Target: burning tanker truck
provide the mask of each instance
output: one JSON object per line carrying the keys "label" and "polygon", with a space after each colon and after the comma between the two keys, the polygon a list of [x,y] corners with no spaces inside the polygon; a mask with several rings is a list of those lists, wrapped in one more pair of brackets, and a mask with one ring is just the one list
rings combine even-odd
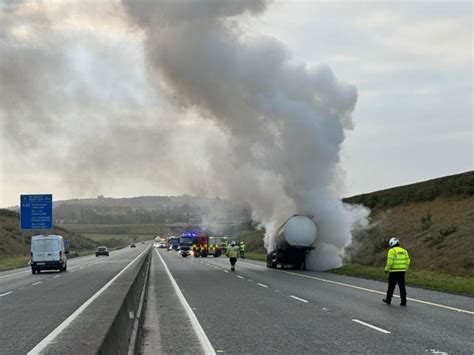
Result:
{"label": "burning tanker truck", "polygon": [[276,245],[274,250],[268,251],[267,258],[267,267],[272,268],[276,268],[279,264],[282,269],[287,265],[302,269],[306,269],[305,262],[306,257],[310,250],[314,249],[313,245],[316,239],[317,231],[316,225],[311,216],[299,215],[294,215],[286,221],[283,225],[279,227],[276,233],[275,238]]}

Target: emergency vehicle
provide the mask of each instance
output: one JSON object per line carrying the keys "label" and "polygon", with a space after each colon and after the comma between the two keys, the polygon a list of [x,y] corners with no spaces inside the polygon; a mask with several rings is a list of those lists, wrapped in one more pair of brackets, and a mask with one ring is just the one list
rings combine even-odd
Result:
{"label": "emergency vehicle", "polygon": [[203,257],[207,257],[209,254],[209,236],[205,235],[200,235],[193,238],[193,253],[195,257],[199,257],[199,256]]}
{"label": "emergency vehicle", "polygon": [[213,256],[214,257],[220,257],[222,254],[222,245],[221,238],[215,237],[209,237],[209,250],[208,254]]}

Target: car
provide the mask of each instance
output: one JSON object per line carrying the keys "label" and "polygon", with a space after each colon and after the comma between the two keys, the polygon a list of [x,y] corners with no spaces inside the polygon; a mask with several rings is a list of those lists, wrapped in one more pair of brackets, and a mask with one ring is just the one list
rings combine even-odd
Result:
{"label": "car", "polygon": [[99,257],[97,256],[102,255],[109,256],[109,252],[107,247],[105,246],[99,246],[96,250],[96,257]]}
{"label": "car", "polygon": [[31,238],[31,268],[32,274],[39,273],[43,270],[58,270],[61,272],[67,270],[67,258],[66,256],[69,252],[65,250],[65,245],[63,237],[60,235],[38,235]]}
{"label": "car", "polygon": [[135,242],[134,244],[133,242],[130,246],[130,248],[136,248]]}
{"label": "car", "polygon": [[161,248],[159,249],[163,248],[167,248],[166,243],[165,242],[161,242],[158,244],[158,248]]}

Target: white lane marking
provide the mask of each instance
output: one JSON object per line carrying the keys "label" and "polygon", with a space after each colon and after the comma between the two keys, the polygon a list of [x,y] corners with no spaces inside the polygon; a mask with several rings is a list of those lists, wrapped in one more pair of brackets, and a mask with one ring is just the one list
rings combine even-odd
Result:
{"label": "white lane marking", "polygon": [[[303,274],[300,274],[283,270],[272,269],[275,271],[285,273],[292,275],[306,278],[328,283],[360,290],[383,295],[386,295],[386,293],[381,291],[375,290],[353,285],[335,281]],[[474,311],[471,311],[459,308],[444,305],[432,302],[422,300],[413,298],[407,298],[407,300],[414,302],[428,305],[458,312],[463,313],[474,315]],[[267,267],[251,263],[240,261],[243,263],[253,266],[261,268],[268,269]],[[401,296],[395,295],[393,296],[398,298]]]}
{"label": "white lane marking", "polygon": [[33,282],[32,286],[37,285],[43,282],[41,281],[39,281],[34,283]]}
{"label": "white lane marking", "polygon": [[229,271],[228,270],[224,270],[225,273],[229,273]]}
{"label": "white lane marking", "polygon": [[268,288],[268,286],[264,284],[258,283],[256,283],[260,286],[266,288]]}
{"label": "white lane marking", "polygon": [[12,293],[14,292],[12,291],[7,292],[2,294],[0,294],[0,297],[3,297]]}
{"label": "white lane marking", "polygon": [[7,275],[1,276],[0,275],[0,279],[5,278],[11,277],[17,275],[31,272],[29,271],[21,271],[23,272],[19,272]]}
{"label": "white lane marking", "polygon": [[49,334],[39,343],[32,349],[28,353],[28,355],[34,355],[39,354],[48,346],[54,341],[56,337],[72,323],[88,306],[104,292],[107,288],[139,258],[142,254],[146,252],[149,248],[148,248],[143,251],[137,256],[106,284],[98,291],[85,302],[65,320]]}
{"label": "white lane marking", "polygon": [[57,275],[52,278],[57,278],[61,277],[61,275]]}
{"label": "white lane marking", "polygon": [[293,295],[290,295],[290,297],[299,301],[306,303],[310,302],[309,301],[298,297]]}
{"label": "white lane marking", "polygon": [[199,340],[201,344],[202,351],[206,354],[216,354],[216,353],[206,334],[200,324],[196,316],[191,308],[172,275],[170,271],[162,257],[158,251],[155,251],[160,259],[178,297],[190,320],[195,333]]}
{"label": "white lane marking", "polygon": [[371,328],[383,333],[388,334],[392,333],[389,331],[375,326],[362,321],[355,319],[353,319],[351,320],[355,322]]}
{"label": "white lane marking", "polygon": [[250,279],[246,279],[250,282],[254,281],[251,279]]}
{"label": "white lane marking", "polygon": [[238,278],[243,279],[244,279],[244,277],[239,275],[237,275]]}
{"label": "white lane marking", "polygon": [[215,269],[218,269],[220,267],[214,266]]}

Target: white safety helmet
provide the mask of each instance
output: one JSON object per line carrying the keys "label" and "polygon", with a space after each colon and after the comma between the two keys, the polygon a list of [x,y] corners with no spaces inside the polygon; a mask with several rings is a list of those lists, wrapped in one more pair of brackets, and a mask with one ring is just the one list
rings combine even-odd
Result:
{"label": "white safety helmet", "polygon": [[391,238],[389,242],[389,246],[392,247],[393,247],[400,244],[399,240],[396,238]]}
{"label": "white safety helmet", "polygon": [[231,242],[231,246],[235,246],[236,244],[235,240],[232,240]]}

